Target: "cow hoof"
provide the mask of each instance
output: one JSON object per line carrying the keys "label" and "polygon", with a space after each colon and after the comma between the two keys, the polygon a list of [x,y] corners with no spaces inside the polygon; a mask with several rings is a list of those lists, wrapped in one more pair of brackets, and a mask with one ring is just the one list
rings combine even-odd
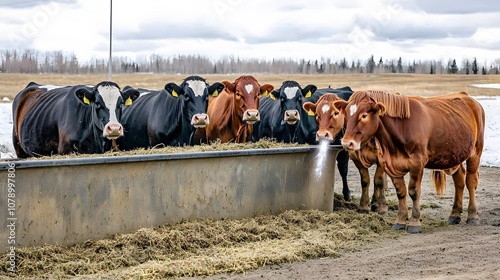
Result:
{"label": "cow hoof", "polygon": [[392,226],[392,230],[404,230],[406,227],[406,225],[404,224],[395,224]]}
{"label": "cow hoof", "polygon": [[345,202],[346,201],[351,201],[351,196],[350,192],[346,193],[343,194]]}
{"label": "cow hoof", "polygon": [[375,204],[371,205],[371,211],[374,212],[378,212],[379,207],[377,206],[379,205],[373,205]]}
{"label": "cow hoof", "polygon": [[362,209],[358,209],[357,212],[361,214],[367,214],[370,212],[368,210]]}
{"label": "cow hoof", "polygon": [[453,224],[460,224],[461,220],[461,218],[459,217],[449,217],[448,222],[448,224],[452,225]]}
{"label": "cow hoof", "polygon": [[386,212],[381,212],[377,213],[381,216],[386,217],[388,216],[388,212],[384,211]]}
{"label": "cow hoof", "polygon": [[466,223],[469,225],[479,225],[479,220],[475,218],[470,218],[472,219],[467,219]]}
{"label": "cow hoof", "polygon": [[422,227],[420,226],[408,226],[407,228],[407,232],[412,234],[415,233],[420,233],[422,231]]}

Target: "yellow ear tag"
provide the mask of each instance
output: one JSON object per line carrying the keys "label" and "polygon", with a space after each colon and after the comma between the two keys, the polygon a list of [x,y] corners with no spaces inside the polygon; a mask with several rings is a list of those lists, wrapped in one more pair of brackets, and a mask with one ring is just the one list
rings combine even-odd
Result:
{"label": "yellow ear tag", "polygon": [[268,92],[266,89],[261,95],[261,97],[265,97],[268,96]]}
{"label": "yellow ear tag", "polygon": [[275,96],[272,94],[269,95],[269,96],[272,100],[276,100]]}
{"label": "yellow ear tag", "polygon": [[125,105],[128,106],[132,105],[132,99],[129,97],[128,97],[125,102]]}
{"label": "yellow ear tag", "polygon": [[379,110],[378,115],[381,116],[382,116],[382,112],[383,111]]}
{"label": "yellow ear tag", "polygon": [[172,96],[177,97],[178,97],[178,95],[176,91],[174,90],[172,90]]}
{"label": "yellow ear tag", "polygon": [[312,110],[308,110],[308,115],[310,116],[314,116],[315,114]]}
{"label": "yellow ear tag", "polygon": [[305,96],[305,98],[310,98],[312,95],[311,91],[309,90]]}
{"label": "yellow ear tag", "polygon": [[83,102],[88,105],[90,105],[90,101],[85,95],[83,98]]}
{"label": "yellow ear tag", "polygon": [[218,90],[215,90],[212,95],[213,97],[217,97],[218,95]]}

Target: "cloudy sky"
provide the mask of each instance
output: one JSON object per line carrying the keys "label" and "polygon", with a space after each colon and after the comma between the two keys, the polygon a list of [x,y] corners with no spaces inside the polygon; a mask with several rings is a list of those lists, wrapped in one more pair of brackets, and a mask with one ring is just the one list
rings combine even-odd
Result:
{"label": "cloudy sky", "polygon": [[[113,5],[113,52],[115,56],[125,56],[134,59],[155,53],[167,56],[183,54],[197,54],[216,59],[226,56],[267,59],[277,58],[304,59],[330,58],[334,60],[346,58],[350,61],[360,59],[365,61],[372,53],[377,61],[381,56],[384,60],[402,57],[405,61],[434,59],[448,61],[451,57],[458,62],[476,57],[480,62],[500,62],[500,6],[497,0],[369,0],[306,0],[140,0],[136,1],[114,0]],[[110,0],[0,0],[0,33],[3,37],[0,41],[0,50],[29,48],[44,51],[62,50],[66,53],[74,53],[80,61],[98,58],[107,58],[109,54],[109,38]]]}

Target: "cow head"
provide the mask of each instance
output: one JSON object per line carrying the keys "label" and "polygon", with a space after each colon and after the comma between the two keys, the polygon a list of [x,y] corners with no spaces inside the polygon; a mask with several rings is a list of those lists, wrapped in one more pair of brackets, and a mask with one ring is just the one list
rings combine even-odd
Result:
{"label": "cow head", "polygon": [[204,128],[210,121],[207,112],[209,96],[215,97],[224,89],[224,85],[217,82],[209,86],[209,84],[202,78],[198,76],[189,76],[179,85],[172,83],[165,84],[165,90],[170,93],[174,97],[179,98],[183,98],[185,117],[189,119],[191,125],[195,128]]}
{"label": "cow head", "polygon": [[344,120],[344,116],[334,105],[334,101],[341,100],[336,94],[327,93],[320,97],[316,103],[308,102],[304,103],[303,108],[305,110],[311,115],[313,115],[316,117],[316,121],[318,125],[318,130],[316,134],[316,141],[326,140],[330,141],[334,141],[335,137],[344,127],[345,122]]}
{"label": "cow head", "polygon": [[344,136],[341,142],[344,148],[348,150],[358,150],[374,136],[378,129],[380,122],[380,117],[386,113],[386,108],[382,103],[378,102],[371,98],[369,93],[364,91],[359,91],[354,93],[348,101],[341,100],[334,102],[334,105],[337,110],[344,112],[346,119],[346,129],[344,133]]}
{"label": "cow head", "polygon": [[301,107],[305,99],[309,97],[316,91],[317,87],[314,85],[307,85],[303,90],[300,86],[296,81],[285,81],[279,90],[271,92],[269,95],[270,98],[275,100],[279,99],[280,104],[283,115],[283,119],[282,123],[286,123],[290,125],[293,125],[300,121],[300,113]]}
{"label": "cow head", "polygon": [[248,124],[253,124],[260,120],[260,115],[258,109],[259,101],[259,97],[268,93],[274,89],[274,86],[267,84],[261,86],[253,76],[243,75],[236,79],[234,83],[227,81],[222,82],[225,87],[225,91],[233,95],[234,99],[236,114],[241,117],[242,121]]}
{"label": "cow head", "polygon": [[102,82],[93,87],[85,86],[80,86],[75,88],[75,96],[82,102],[84,106],[90,106],[92,110],[92,122],[95,127],[102,131],[102,136],[111,139],[116,139],[123,135],[123,128],[121,124],[122,106],[128,106],[139,97],[139,92],[133,88],[122,92],[117,84],[112,82]]}

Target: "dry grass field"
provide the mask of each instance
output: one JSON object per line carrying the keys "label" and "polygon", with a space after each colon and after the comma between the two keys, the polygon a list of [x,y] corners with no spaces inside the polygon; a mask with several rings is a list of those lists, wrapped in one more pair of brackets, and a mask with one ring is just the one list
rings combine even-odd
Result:
{"label": "dry grass field", "polygon": [[[500,95],[500,89],[488,89],[472,87],[471,84],[500,83],[500,75],[436,75],[414,74],[341,74],[329,75],[325,74],[311,75],[271,74],[254,74],[260,83],[269,83],[278,88],[284,80],[295,80],[302,85],[315,84],[318,88],[327,87],[340,87],[348,85],[354,90],[372,89],[385,90],[410,95],[423,95],[427,96],[443,94],[460,91],[465,91],[471,95]],[[95,84],[108,79],[107,74],[91,75],[41,74],[12,74],[0,73],[0,98],[7,97],[12,98],[31,81],[43,84],[62,85],[85,84]],[[161,89],[167,82],[175,82],[180,83],[187,75],[139,74],[114,74],[112,80],[122,87],[128,85],[152,89]],[[233,81],[240,75],[201,75],[210,83],[225,80]]]}

